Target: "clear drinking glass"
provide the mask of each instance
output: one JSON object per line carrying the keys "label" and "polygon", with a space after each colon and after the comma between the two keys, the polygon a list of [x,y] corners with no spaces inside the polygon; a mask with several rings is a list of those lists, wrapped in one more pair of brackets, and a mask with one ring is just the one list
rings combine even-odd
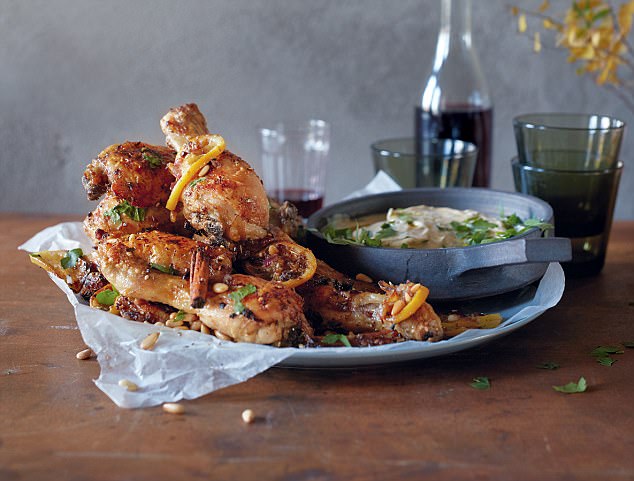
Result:
{"label": "clear drinking glass", "polygon": [[278,123],[273,127],[260,129],[262,170],[264,186],[269,196],[279,202],[290,201],[296,206],[303,217],[307,217],[322,207],[325,190],[325,183],[330,144],[330,126],[327,121],[312,119],[307,121],[288,123]]}
{"label": "clear drinking glass", "polygon": [[375,170],[382,170],[386,172],[404,188],[425,187],[471,187],[476,166],[478,150],[474,144],[460,140],[442,139],[431,139],[423,140],[420,146],[421,154],[417,154],[418,147],[415,138],[396,138],[377,141],[371,145]]}

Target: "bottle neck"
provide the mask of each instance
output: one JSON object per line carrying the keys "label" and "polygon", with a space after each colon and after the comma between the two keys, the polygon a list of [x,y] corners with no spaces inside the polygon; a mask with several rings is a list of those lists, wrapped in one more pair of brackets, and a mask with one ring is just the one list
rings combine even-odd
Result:
{"label": "bottle neck", "polygon": [[434,71],[439,70],[442,64],[446,60],[449,55],[450,51],[468,51],[472,49],[471,21],[471,0],[442,0],[441,7],[441,25],[437,41],[436,52],[434,63]]}

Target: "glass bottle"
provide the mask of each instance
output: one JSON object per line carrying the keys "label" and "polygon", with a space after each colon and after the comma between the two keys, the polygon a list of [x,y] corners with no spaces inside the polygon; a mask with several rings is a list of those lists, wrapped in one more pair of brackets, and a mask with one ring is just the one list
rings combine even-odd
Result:
{"label": "glass bottle", "polygon": [[492,105],[476,52],[472,44],[471,25],[471,0],[441,0],[441,25],[438,37],[432,71],[423,89],[415,110],[415,134],[418,152],[424,153],[424,139],[435,138],[450,138],[473,142],[479,149],[473,186],[488,187],[490,182],[491,147],[492,127]]}

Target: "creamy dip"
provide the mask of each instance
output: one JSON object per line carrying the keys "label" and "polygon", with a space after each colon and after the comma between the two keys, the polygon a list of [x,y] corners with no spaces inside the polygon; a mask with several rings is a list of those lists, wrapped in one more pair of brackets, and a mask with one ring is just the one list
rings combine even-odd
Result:
{"label": "creamy dip", "polygon": [[378,214],[361,217],[355,220],[339,218],[334,221],[337,228],[352,228],[352,237],[357,237],[364,230],[368,232],[372,238],[380,238],[382,247],[411,248],[431,248],[460,247],[465,246],[465,241],[457,237],[455,230],[451,227],[452,222],[462,223],[477,216],[495,225],[492,231],[504,231],[501,221],[473,210],[460,210],[444,207],[434,207],[422,205],[399,209],[390,208],[386,215]]}

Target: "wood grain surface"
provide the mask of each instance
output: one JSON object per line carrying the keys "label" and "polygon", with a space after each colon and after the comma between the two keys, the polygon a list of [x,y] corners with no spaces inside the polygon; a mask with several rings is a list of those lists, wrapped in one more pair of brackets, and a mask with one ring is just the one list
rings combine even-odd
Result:
{"label": "wood grain surface", "polygon": [[[602,366],[589,353],[596,347],[634,340],[634,222],[615,223],[603,274],[594,278],[569,280],[562,303],[517,332],[481,347],[440,358],[376,368],[340,370],[295,370],[274,368],[246,382],[185,403],[185,415],[166,414],[161,408],[130,410],[118,408],[92,384],[100,371],[96,360],[78,361],[74,355],[84,347],[71,307],[59,289],[16,248],[39,229],[70,218],[0,215],[0,480],[46,479],[93,480],[128,479],[277,479],[284,480],[497,479],[634,480],[634,349],[625,349],[612,367]],[[560,394],[551,387],[578,380],[583,375],[590,385],[584,394]],[[482,392],[469,386],[475,376],[488,376],[492,387]],[[249,407],[257,414],[255,423],[243,424],[240,413]],[[553,371],[534,367],[547,360],[562,365]]]}

